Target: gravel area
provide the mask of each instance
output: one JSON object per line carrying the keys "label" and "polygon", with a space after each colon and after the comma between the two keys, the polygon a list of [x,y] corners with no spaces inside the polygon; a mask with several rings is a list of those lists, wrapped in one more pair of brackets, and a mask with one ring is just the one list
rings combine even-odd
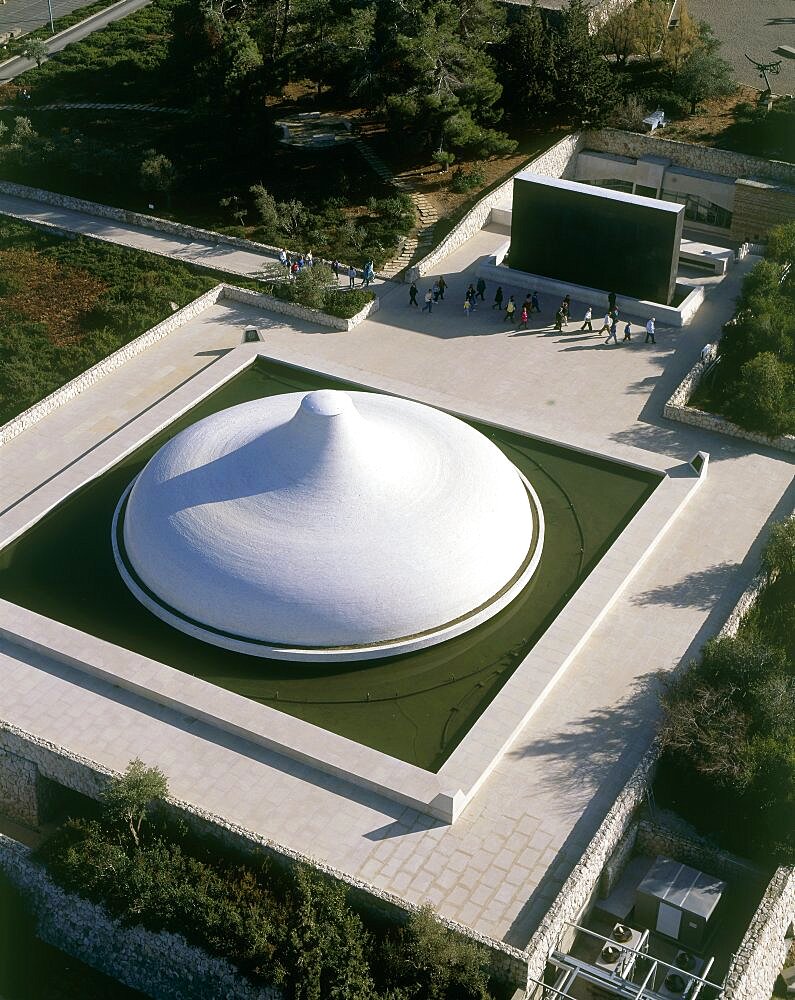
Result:
{"label": "gravel area", "polygon": [[723,43],[721,53],[734,67],[738,82],[762,89],[764,85],[756,70],[745,57],[746,53],[758,61],[772,61],[782,59],[781,73],[770,79],[775,94],[795,94],[795,60],[775,54],[775,49],[782,45],[795,47],[795,0],[689,0],[688,7],[691,16],[710,23],[715,34]]}

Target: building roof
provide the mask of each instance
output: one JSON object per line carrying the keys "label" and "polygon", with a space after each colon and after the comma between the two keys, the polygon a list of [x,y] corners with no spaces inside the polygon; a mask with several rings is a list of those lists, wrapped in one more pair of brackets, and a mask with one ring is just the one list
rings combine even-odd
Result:
{"label": "building roof", "polygon": [[124,530],[116,531],[117,561],[128,585],[152,611],[178,627],[217,644],[284,659],[349,658],[392,654],[435,642],[471,628],[503,607],[530,578],[540,555],[543,521],[532,490],[509,460],[488,438],[457,418],[419,403],[377,394],[324,390],[275,396],[236,406],[195,423],[164,445],[141,472],[118,511]]}

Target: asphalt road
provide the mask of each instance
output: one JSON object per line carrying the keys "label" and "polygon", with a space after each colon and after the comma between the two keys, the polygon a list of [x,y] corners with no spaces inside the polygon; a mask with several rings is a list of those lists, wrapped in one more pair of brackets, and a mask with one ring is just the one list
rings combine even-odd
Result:
{"label": "asphalt road", "polygon": [[720,53],[733,67],[738,81],[763,91],[764,84],[753,65],[745,57],[746,53],[759,62],[771,62],[782,59],[779,76],[770,77],[774,94],[795,94],[795,60],[777,55],[774,50],[781,45],[795,46],[795,0],[688,0],[688,9],[692,17],[707,21],[723,44]]}
{"label": "asphalt road", "polygon": [[[54,41],[48,44],[51,52],[57,52],[74,42],[79,41],[95,31],[100,30],[110,23],[120,19],[148,4],[152,0],[124,0],[124,2],[115,4],[112,8],[94,15],[87,21],[76,25],[57,35]],[[20,56],[0,64],[0,82],[7,82],[36,66],[33,61]],[[62,0],[59,9],[61,14],[78,6],[85,6],[84,0],[74,3],[69,0]],[[46,0],[30,0],[29,7],[43,6],[46,12]],[[9,0],[8,7],[20,0]],[[53,9],[55,14],[57,0],[53,0]],[[0,12],[7,8],[0,6]]]}

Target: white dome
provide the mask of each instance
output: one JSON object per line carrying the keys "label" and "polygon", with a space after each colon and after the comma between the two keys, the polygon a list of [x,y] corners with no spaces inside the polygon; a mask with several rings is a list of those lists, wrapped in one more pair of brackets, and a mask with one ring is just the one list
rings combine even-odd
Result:
{"label": "white dome", "polygon": [[355,659],[392,655],[444,640],[488,619],[516,596],[537,566],[543,538],[543,518],[533,490],[499,448],[463,421],[423,404],[377,394],[323,390],[274,396],[236,406],[199,421],[171,439],[152,458],[121,499],[114,521],[113,542],[118,566],[129,588],[150,610],[174,626],[217,645],[263,656],[300,660]]}

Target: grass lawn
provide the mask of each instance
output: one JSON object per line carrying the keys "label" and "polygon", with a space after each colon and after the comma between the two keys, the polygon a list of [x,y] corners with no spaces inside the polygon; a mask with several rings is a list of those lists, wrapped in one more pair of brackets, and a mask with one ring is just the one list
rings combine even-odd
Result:
{"label": "grass lawn", "polygon": [[29,225],[4,218],[0,220],[0,312],[4,318],[0,336],[0,424],[8,420],[172,313],[172,301],[180,308],[221,281],[257,287],[239,276],[226,276],[134,250],[118,247],[82,237],[68,238],[45,233]]}

